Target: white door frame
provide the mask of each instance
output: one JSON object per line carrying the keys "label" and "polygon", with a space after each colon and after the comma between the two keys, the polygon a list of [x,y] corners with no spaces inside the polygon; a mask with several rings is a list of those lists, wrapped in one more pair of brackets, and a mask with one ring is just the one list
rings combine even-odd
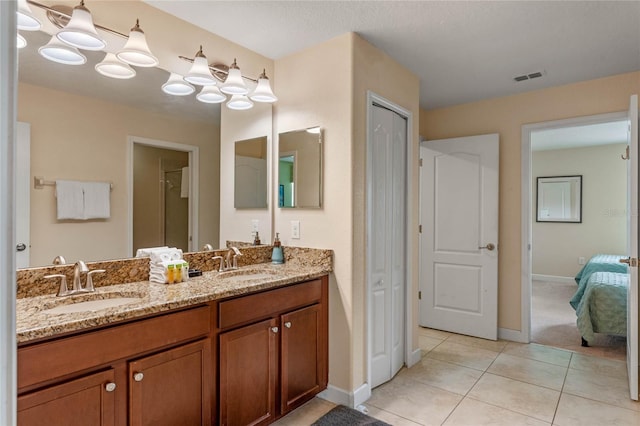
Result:
{"label": "white door frame", "polygon": [[134,256],[133,249],[133,169],[134,165],[133,161],[134,149],[135,144],[178,151],[187,152],[189,155],[189,175],[190,179],[189,188],[189,244],[188,251],[197,251],[199,247],[198,232],[199,192],[199,147],[190,145],[135,136],[128,136],[127,163],[127,176],[128,194],[127,217],[127,250],[129,250],[129,256]]}
{"label": "white door frame", "polygon": [[628,111],[609,113],[580,117],[522,125],[521,148],[521,269],[521,329],[519,337],[516,332],[509,334],[510,339],[529,344],[531,336],[531,303],[532,291],[531,274],[532,214],[532,196],[531,155],[531,133],[535,131],[603,123],[628,119]]}
{"label": "white door frame", "polygon": [[[371,169],[369,165],[369,144],[373,137],[372,130],[369,125],[372,120],[374,103],[395,112],[407,120],[407,134],[406,157],[407,164],[406,177],[406,188],[407,192],[405,214],[406,225],[405,246],[405,268],[406,272],[405,281],[405,364],[410,367],[420,360],[420,348],[413,352],[413,332],[414,322],[412,308],[414,295],[412,284],[414,279],[411,268],[414,251],[412,247],[412,238],[415,234],[413,227],[411,203],[414,185],[412,178],[415,165],[413,150],[414,143],[413,128],[413,117],[411,112],[371,91],[367,91],[367,140],[366,154],[367,158],[366,177],[367,211],[370,211],[371,189],[368,184],[371,180]],[[366,360],[367,390],[354,396],[355,405],[359,405],[371,396],[371,345],[373,332],[369,318],[371,305],[371,294],[368,276],[368,265],[365,274],[365,291],[366,297],[365,304],[367,349]],[[366,264],[370,263],[370,253],[367,249],[366,258]],[[370,229],[370,219],[367,213],[367,229]]]}

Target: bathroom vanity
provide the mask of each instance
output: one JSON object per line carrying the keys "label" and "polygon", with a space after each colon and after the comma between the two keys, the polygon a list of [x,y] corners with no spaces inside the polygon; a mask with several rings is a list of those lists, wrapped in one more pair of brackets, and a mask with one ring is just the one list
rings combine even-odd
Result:
{"label": "bathroom vanity", "polygon": [[18,425],[144,425],[212,425],[268,424],[307,401],[328,386],[328,268],[265,264],[241,268],[231,273],[206,272],[203,276],[181,284],[169,285],[141,282],[97,288],[97,298],[123,294],[139,296],[136,302],[97,311],[50,315],[45,309],[59,302],[51,295],[18,299]]}

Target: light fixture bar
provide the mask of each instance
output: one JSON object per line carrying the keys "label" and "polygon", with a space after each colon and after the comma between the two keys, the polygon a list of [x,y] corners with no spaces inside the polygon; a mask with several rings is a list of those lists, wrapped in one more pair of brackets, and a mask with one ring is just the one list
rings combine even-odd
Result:
{"label": "light fixture bar", "polygon": [[[213,71],[213,72],[214,78],[218,72],[220,74],[228,75],[229,71],[230,70],[219,67],[215,65],[209,65],[209,69]],[[179,54],[178,58],[186,61],[192,63],[194,62],[194,59],[180,55]],[[253,78],[242,75],[242,78],[257,83],[258,81],[257,79],[253,79]]]}

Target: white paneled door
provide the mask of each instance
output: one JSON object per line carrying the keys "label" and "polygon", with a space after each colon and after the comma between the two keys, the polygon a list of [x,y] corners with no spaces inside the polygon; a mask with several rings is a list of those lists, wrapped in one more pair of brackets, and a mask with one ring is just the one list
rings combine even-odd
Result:
{"label": "white paneled door", "polygon": [[15,189],[16,213],[16,268],[24,268],[29,267],[30,261],[30,152],[30,124],[23,122],[17,122],[15,167],[16,173]]}
{"label": "white paneled door", "polygon": [[633,95],[630,100],[629,118],[630,122],[628,141],[629,150],[627,195],[628,203],[628,213],[627,217],[629,237],[628,242],[628,256],[632,261],[629,270],[629,284],[627,292],[627,365],[631,400],[638,400],[638,270],[637,266],[638,252],[638,189],[638,126],[638,95]]}
{"label": "white paneled door", "polygon": [[391,379],[404,364],[405,352],[405,288],[406,272],[405,268],[406,238],[406,187],[407,119],[390,110],[374,104],[371,114],[368,167],[369,171],[368,193],[369,197],[367,238],[368,244],[368,269],[370,348],[371,388],[375,387]]}
{"label": "white paneled door", "polygon": [[420,325],[427,327],[494,340],[497,339],[498,221],[499,134],[486,135],[422,142],[420,152],[422,164],[420,182],[421,223],[420,252],[421,261],[420,274],[421,299],[420,304]]}

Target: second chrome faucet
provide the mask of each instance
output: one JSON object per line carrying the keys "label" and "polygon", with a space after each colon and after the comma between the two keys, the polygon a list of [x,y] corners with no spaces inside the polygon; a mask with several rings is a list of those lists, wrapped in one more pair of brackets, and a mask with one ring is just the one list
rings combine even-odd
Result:
{"label": "second chrome faucet", "polygon": [[237,247],[230,247],[225,257],[221,256],[216,256],[212,257],[212,260],[219,260],[219,267],[218,272],[221,272],[238,269],[237,262],[237,258],[243,255]]}
{"label": "second chrome faucet", "polygon": [[[60,278],[60,286],[56,296],[64,296],[81,293],[91,292],[95,291],[92,275],[98,273],[102,273],[107,272],[103,269],[90,270],[84,261],[79,260],[74,264],[72,289],[68,288],[66,276],[63,274],[56,274],[43,276],[48,279]],[[86,275],[85,284],[83,287],[82,283],[82,275]]]}

